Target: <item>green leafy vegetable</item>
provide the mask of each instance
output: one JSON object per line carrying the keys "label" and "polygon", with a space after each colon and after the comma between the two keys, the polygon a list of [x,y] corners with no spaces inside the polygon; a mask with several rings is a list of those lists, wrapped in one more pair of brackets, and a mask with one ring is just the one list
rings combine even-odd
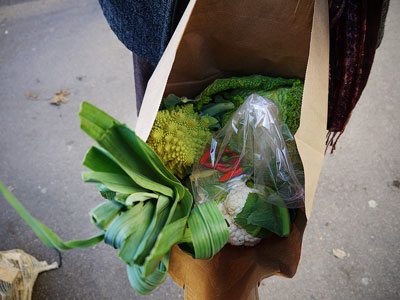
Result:
{"label": "green leafy vegetable", "polygon": [[235,109],[235,105],[231,102],[225,102],[221,103],[218,103],[211,105],[206,108],[203,108],[202,112],[201,114],[203,115],[214,116],[222,114],[232,110]]}
{"label": "green leafy vegetable", "polygon": [[[91,147],[82,163],[91,170],[83,174],[84,181],[97,183],[99,192],[107,200],[90,211],[92,222],[103,232],[86,240],[64,242],[52,231],[29,214],[19,201],[0,183],[0,190],[6,199],[34,231],[46,246],[62,250],[90,247],[102,241],[117,249],[121,259],[128,264],[127,271],[132,287],[142,294],[149,293],[165,280],[168,269],[171,247],[176,244],[184,243],[194,257],[210,258],[225,245],[227,226],[221,214],[217,215],[218,210],[208,205],[193,208],[192,195],[168,169],[155,152],[132,131],[101,110],[88,103],[83,103],[80,112],[81,128],[102,147]],[[188,220],[196,219],[197,215],[203,212],[202,219],[194,226]],[[210,230],[210,226],[214,227],[218,230]]]}
{"label": "green leafy vegetable", "polygon": [[239,106],[243,103],[250,94],[257,93],[262,96],[271,99],[278,106],[281,122],[287,124],[292,133],[296,132],[298,128],[300,120],[301,102],[303,91],[303,83],[298,79],[286,79],[278,77],[277,78],[258,75],[243,77],[234,77],[222,79],[218,79],[206,88],[200,95],[196,97],[196,109],[204,113],[211,103],[233,103],[234,107],[230,110],[226,111],[221,118],[221,126],[225,125]]}
{"label": "green leafy vegetable", "polygon": [[290,233],[290,228],[291,224],[289,212],[287,208],[274,205],[264,200],[258,193],[250,193],[243,209],[235,218],[235,222],[247,231],[251,235],[259,237],[265,237],[271,232],[283,237],[287,237]]}
{"label": "green leafy vegetable", "polygon": [[154,272],[147,276],[144,276],[143,267],[135,265],[127,265],[127,272],[129,281],[132,287],[138,292],[143,295],[147,295],[148,294],[160,285],[166,280],[167,276],[168,269],[169,263],[169,257],[167,254],[162,260],[157,267]]}
{"label": "green leafy vegetable", "polygon": [[90,214],[92,218],[93,223],[97,225],[98,228],[102,230],[106,230],[108,226],[121,210],[122,206],[120,204],[109,201],[108,201],[99,205],[90,211]]}
{"label": "green leafy vegetable", "polygon": [[169,95],[163,99],[162,104],[162,108],[168,108],[189,103],[194,102],[194,100],[184,97],[179,97],[173,94],[171,94]]}
{"label": "green leafy vegetable", "polygon": [[47,247],[56,249],[61,251],[64,250],[68,250],[76,248],[86,248],[91,247],[104,240],[104,233],[100,233],[90,238],[82,240],[73,240],[65,242],[56,234],[50,229],[31,215],[12,193],[7,189],[3,182],[0,181],[0,191],[9,204],[10,204],[25,222],[29,225],[39,238]]}
{"label": "green leafy vegetable", "polygon": [[229,234],[225,220],[214,201],[210,201],[203,204],[196,205],[191,214],[188,221],[191,232],[193,245],[195,250],[195,258],[203,258],[205,259],[211,257],[221,249],[228,242]]}

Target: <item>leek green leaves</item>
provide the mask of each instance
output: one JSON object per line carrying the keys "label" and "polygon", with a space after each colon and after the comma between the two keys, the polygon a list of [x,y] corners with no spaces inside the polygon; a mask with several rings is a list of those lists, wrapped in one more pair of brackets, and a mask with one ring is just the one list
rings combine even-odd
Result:
{"label": "leek green leaves", "polygon": [[81,129],[97,142],[100,147],[96,146],[91,147],[84,158],[83,165],[90,169],[82,175],[84,182],[94,182],[105,201],[90,211],[92,222],[102,231],[97,235],[86,240],[64,242],[52,231],[29,214],[19,201],[0,183],[0,190],[6,199],[33,230],[46,246],[62,250],[89,247],[103,241],[118,250],[118,255],[127,266],[128,277],[133,288],[142,294],[148,294],[165,280],[168,271],[170,251],[175,244],[186,244],[185,249],[193,249],[190,253],[194,258],[212,258],[228,241],[228,230],[224,219],[214,202],[194,205],[192,196],[188,190],[165,166],[155,152],[130,129],[91,104],[83,102],[80,113]]}

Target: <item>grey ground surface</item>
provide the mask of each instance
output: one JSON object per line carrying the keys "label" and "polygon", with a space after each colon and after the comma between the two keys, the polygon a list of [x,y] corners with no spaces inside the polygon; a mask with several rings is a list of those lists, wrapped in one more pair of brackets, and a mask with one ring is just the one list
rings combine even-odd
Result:
{"label": "grey ground surface", "polygon": [[[126,123],[135,124],[135,111],[131,53],[126,50],[109,29],[96,1],[57,1],[51,0],[14,2],[1,0],[0,8],[0,177],[13,191],[33,214],[66,239],[85,237],[96,232],[86,213],[100,201],[94,186],[82,183],[80,176],[82,159],[91,142],[80,130],[77,114],[81,100],[90,100]],[[369,83],[335,154],[327,156],[316,198],[312,217],[306,230],[302,258],[295,279],[271,278],[263,281],[260,290],[260,299],[400,299],[400,250],[399,246],[400,184],[400,141],[399,137],[400,51],[400,1],[392,0],[385,37],[376,57]],[[117,258],[114,250],[103,244],[91,250],[76,250],[63,254],[63,265],[61,269],[40,275],[34,289],[33,299],[144,299],[130,289],[124,266]],[[21,248],[42,260],[57,261],[57,253],[46,249],[4,200],[0,198],[0,250]],[[169,281],[147,299],[175,299],[182,296],[182,291]],[[69,102],[58,107],[49,104],[52,95],[60,89],[70,90]],[[341,249],[348,255],[342,259],[334,258],[332,249]]]}

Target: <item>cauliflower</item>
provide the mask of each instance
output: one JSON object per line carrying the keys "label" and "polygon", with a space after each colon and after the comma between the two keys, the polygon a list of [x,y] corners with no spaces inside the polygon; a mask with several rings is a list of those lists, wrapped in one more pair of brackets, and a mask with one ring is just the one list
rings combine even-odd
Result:
{"label": "cauliflower", "polygon": [[160,110],[158,113],[147,143],[159,156],[168,168],[176,175],[181,178],[185,176],[188,167],[192,166],[197,159],[199,159],[204,148],[211,138],[211,133],[208,128],[210,124],[210,118],[202,118],[194,111],[192,103],[187,105],[166,110]]}
{"label": "cauliflower", "polygon": [[226,220],[229,224],[229,243],[236,246],[244,245],[247,246],[253,246],[257,244],[261,241],[261,238],[254,237],[251,235],[244,229],[235,223],[234,219],[242,210],[245,205],[249,193],[254,193],[255,191],[247,186],[245,182],[240,181],[234,183],[225,200],[218,205],[219,209],[224,216]]}

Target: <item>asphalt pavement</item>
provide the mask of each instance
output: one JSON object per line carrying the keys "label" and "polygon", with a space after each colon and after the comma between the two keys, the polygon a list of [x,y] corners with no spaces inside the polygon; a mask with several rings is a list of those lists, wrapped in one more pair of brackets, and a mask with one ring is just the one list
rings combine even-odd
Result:
{"label": "asphalt pavement", "polygon": [[[97,1],[60,0],[20,1],[0,1],[0,177],[33,214],[65,239],[84,238],[96,232],[87,212],[100,201],[94,185],[84,184],[81,179],[81,161],[91,142],[80,129],[77,115],[80,103],[85,99],[92,102],[133,127],[136,117],[134,97],[132,55],[118,40],[107,25]],[[327,155],[314,204],[313,212],[305,233],[302,256],[296,276],[292,279],[275,277],[264,280],[260,287],[260,299],[400,299],[400,204],[400,117],[400,32],[400,1],[392,0],[383,41],[377,53],[368,84],[345,132],[341,138],[334,155]],[[71,251],[63,254],[63,267],[57,270],[41,274],[34,288],[33,299],[175,299],[183,298],[183,292],[170,280],[150,296],[145,297],[135,294],[129,285],[124,264],[117,257],[115,250],[103,244],[92,249]],[[57,261],[59,257],[55,251],[47,249],[2,198],[0,198],[0,251],[20,248],[42,260]],[[65,96],[59,106],[50,104],[57,92]]]}

